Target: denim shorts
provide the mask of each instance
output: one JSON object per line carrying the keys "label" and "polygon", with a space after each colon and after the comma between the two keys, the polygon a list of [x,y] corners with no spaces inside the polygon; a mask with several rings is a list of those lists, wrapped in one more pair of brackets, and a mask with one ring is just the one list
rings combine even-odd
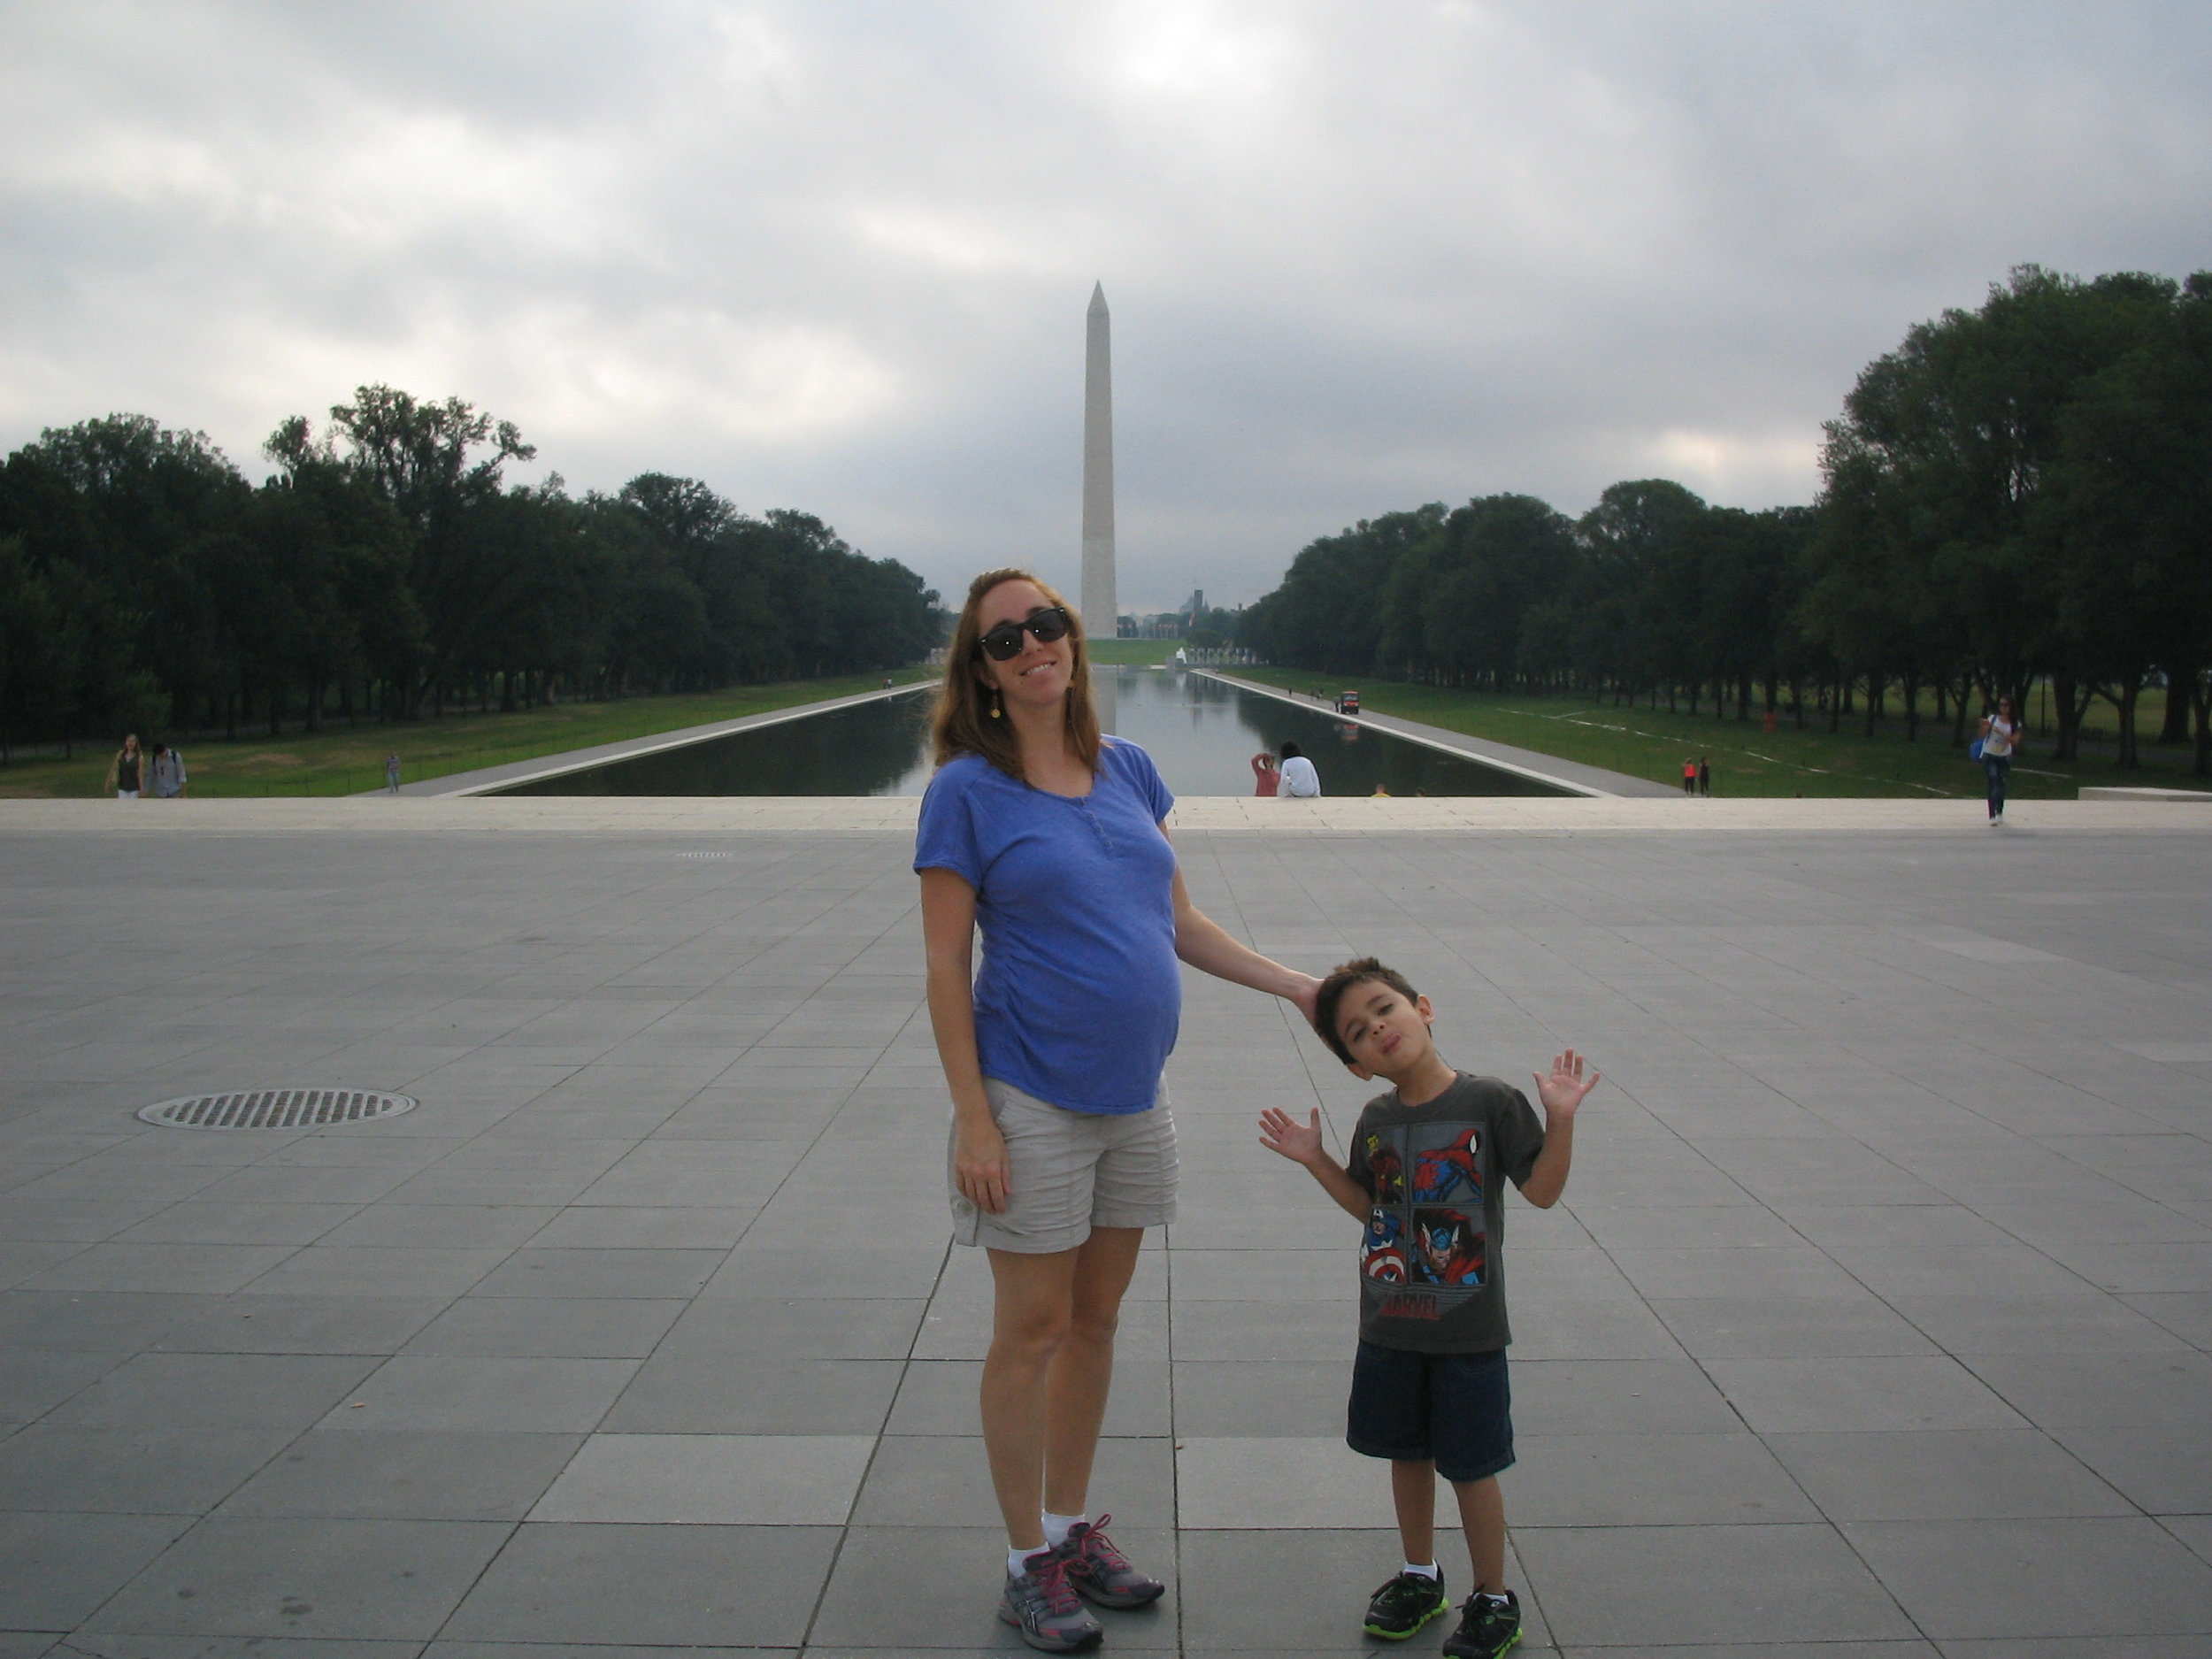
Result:
{"label": "denim shorts", "polygon": [[1046,1255],[1079,1248],[1095,1227],[1139,1228],[1166,1225],[1174,1219],[1179,1171],[1173,1122],[1164,1080],[1153,1106],[1139,1113],[1079,1113],[1043,1102],[1000,1079],[986,1077],[983,1085],[994,1118],[1007,1143],[1010,1193],[1006,1211],[993,1216],[961,1194],[951,1179],[951,1148],[948,1148],[948,1175],[956,1242],[1020,1253]]}
{"label": "denim shorts", "polygon": [[1429,1354],[1380,1347],[1363,1340],[1358,1346],[1348,1414],[1347,1444],[1363,1455],[1397,1461],[1433,1461],[1438,1472],[1448,1481],[1468,1483],[1497,1474],[1515,1463],[1506,1353],[1503,1348],[1472,1354]]}

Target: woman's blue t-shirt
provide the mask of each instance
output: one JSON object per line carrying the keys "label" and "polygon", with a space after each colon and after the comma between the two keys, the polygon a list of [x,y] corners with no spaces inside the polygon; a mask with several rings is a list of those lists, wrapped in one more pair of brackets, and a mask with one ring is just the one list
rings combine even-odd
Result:
{"label": "woman's blue t-shirt", "polygon": [[1174,803],[1148,754],[1135,744],[1105,738],[1090,794],[1073,799],[1035,789],[975,756],[958,756],[935,773],[920,807],[914,867],[953,870],[974,887],[984,955],[974,988],[975,1023],[982,1071],[1057,1106],[1091,1113],[1129,1113],[1151,1108],[1179,1024],[1180,988],[1171,896],[1176,856],[1157,826]]}

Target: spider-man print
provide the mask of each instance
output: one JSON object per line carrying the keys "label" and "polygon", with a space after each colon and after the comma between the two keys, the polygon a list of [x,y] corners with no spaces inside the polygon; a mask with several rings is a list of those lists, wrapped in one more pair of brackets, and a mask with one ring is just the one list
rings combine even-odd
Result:
{"label": "spider-man print", "polygon": [[1413,1197],[1414,1202],[1441,1202],[1463,1195],[1466,1201],[1479,1203],[1482,1192],[1479,1165],[1479,1129],[1468,1128],[1449,1145],[1417,1150],[1414,1156]]}
{"label": "spider-man print", "polygon": [[1455,1210],[1417,1211],[1413,1222],[1413,1248],[1409,1255],[1413,1283],[1465,1287],[1479,1286],[1485,1280],[1486,1240],[1478,1221]]}
{"label": "spider-man print", "polygon": [[1408,1276],[1406,1257],[1402,1246],[1402,1222],[1398,1216],[1378,1209],[1371,1212],[1362,1247],[1362,1272],[1366,1277],[1382,1283],[1404,1284]]}

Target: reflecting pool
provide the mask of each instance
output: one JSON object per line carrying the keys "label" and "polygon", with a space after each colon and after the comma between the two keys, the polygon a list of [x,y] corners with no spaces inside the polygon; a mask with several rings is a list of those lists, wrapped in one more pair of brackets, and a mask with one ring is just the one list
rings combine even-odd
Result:
{"label": "reflecting pool", "polygon": [[[1105,727],[1145,747],[1177,795],[1230,795],[1253,793],[1252,756],[1294,740],[1315,763],[1325,795],[1552,795],[1568,792],[1380,731],[1338,719],[1325,710],[1294,704],[1179,670],[1110,666],[1094,669]],[[550,795],[919,795],[932,775],[926,729],[931,688],[514,786],[498,794]]]}

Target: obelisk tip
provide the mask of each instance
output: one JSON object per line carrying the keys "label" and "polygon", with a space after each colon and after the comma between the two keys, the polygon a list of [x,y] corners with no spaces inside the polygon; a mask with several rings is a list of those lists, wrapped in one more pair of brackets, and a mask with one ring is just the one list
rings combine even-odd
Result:
{"label": "obelisk tip", "polygon": [[1107,308],[1103,295],[1102,280],[1095,283],[1093,296],[1090,300],[1089,310],[1094,312],[1104,312]]}

